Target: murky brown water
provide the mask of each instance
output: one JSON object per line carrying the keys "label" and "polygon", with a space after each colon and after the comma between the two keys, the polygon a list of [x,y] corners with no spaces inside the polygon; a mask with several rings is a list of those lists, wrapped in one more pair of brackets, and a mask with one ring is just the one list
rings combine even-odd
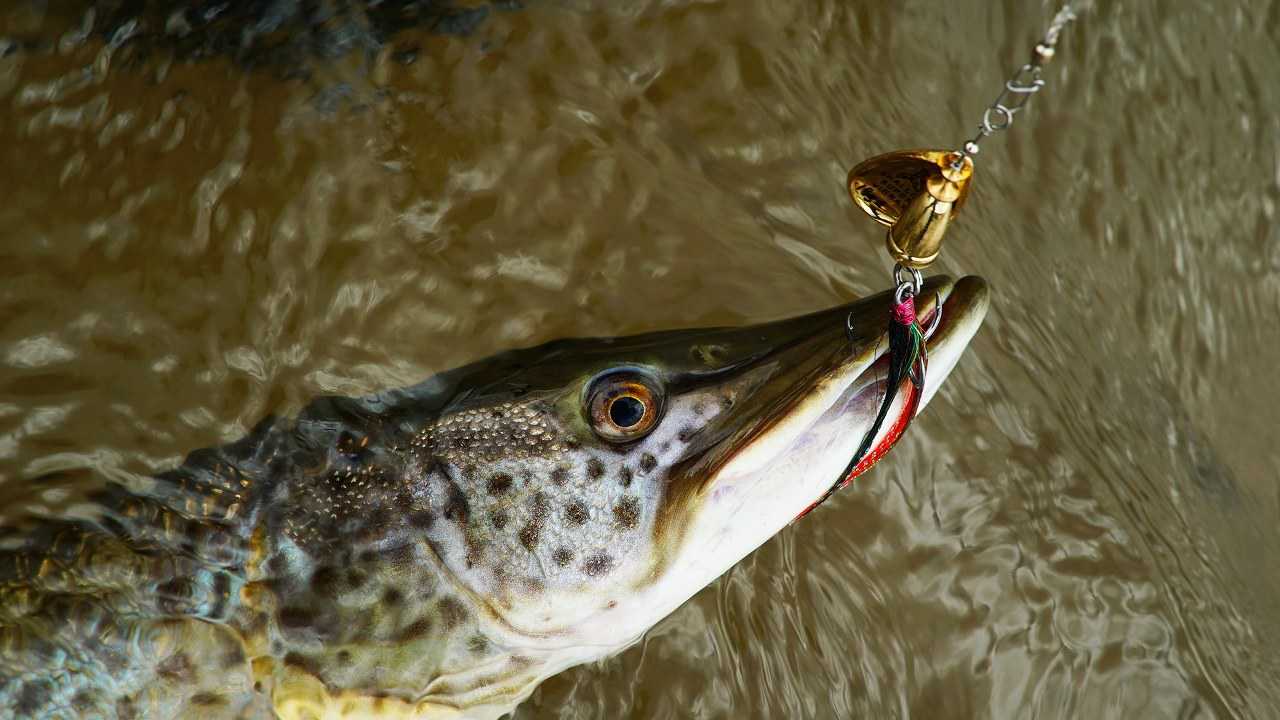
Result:
{"label": "murky brown water", "polygon": [[[164,470],[192,449],[234,440],[265,413],[293,411],[318,393],[361,394],[404,384],[498,350],[564,336],[764,320],[827,306],[886,285],[879,231],[854,210],[842,186],[847,168],[864,157],[898,147],[955,144],[969,129],[1053,10],[1041,2],[538,2],[486,15],[468,35],[405,28],[381,52],[247,66],[227,54],[174,58],[169,46],[103,42],[124,15],[16,2],[0,15],[0,202],[0,508],[73,503],[75,488],[37,495],[23,481],[57,469],[91,469],[99,480]],[[1280,452],[1276,448],[1280,312],[1280,2],[1098,3],[1068,35],[1046,92],[1006,137],[990,140],[979,162],[977,189],[944,254],[944,272],[984,274],[994,286],[993,311],[963,364],[888,462],[729,572],[620,657],[549,680],[517,717],[1267,718],[1280,714]]]}

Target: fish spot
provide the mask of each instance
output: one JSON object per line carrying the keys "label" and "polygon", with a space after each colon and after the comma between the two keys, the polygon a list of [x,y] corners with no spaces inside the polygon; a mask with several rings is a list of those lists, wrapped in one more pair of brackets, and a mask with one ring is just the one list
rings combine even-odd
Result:
{"label": "fish spot", "polygon": [[223,669],[239,668],[247,659],[242,647],[237,643],[229,648],[224,655],[222,661],[222,665]]}
{"label": "fish spot", "polygon": [[552,560],[559,566],[564,567],[569,565],[572,561],[574,557],[574,553],[569,549],[565,547],[559,547],[552,553]]}
{"label": "fish spot", "polygon": [[207,692],[201,692],[192,696],[189,702],[194,705],[209,707],[219,705],[224,705],[228,702],[225,696],[219,693]]}
{"label": "fish spot", "polygon": [[284,660],[284,665],[297,667],[310,674],[318,676],[322,673],[318,663],[313,660],[297,652],[290,652],[285,655]]}
{"label": "fish spot", "polygon": [[582,569],[585,574],[592,577],[597,577],[608,573],[613,567],[614,562],[611,556],[603,552],[597,552],[587,556],[584,560]]}
{"label": "fish spot", "polygon": [[342,578],[338,568],[331,566],[323,566],[315,571],[311,578],[311,587],[314,592],[323,596],[333,597],[339,594]]}
{"label": "fish spot", "polygon": [[439,600],[437,604],[437,608],[440,614],[441,620],[446,630],[452,630],[463,623],[467,618],[467,610],[460,601],[453,597],[444,597]]}
{"label": "fish spot", "polygon": [[465,561],[468,568],[474,567],[483,561],[484,554],[483,547],[468,536],[466,540]]}
{"label": "fish spot", "polygon": [[80,690],[71,698],[71,705],[82,714],[87,713],[92,707],[94,703],[94,696],[85,690]]}
{"label": "fish spot", "polygon": [[586,506],[580,501],[573,501],[565,508],[565,517],[573,525],[580,526],[586,523],[589,518],[589,512]]}
{"label": "fish spot", "polygon": [[639,503],[636,497],[628,496],[619,501],[613,508],[613,512],[615,524],[619,527],[628,530],[635,529],[639,523]]}
{"label": "fish spot", "polygon": [[14,709],[24,716],[33,717],[39,709],[47,704],[52,695],[53,687],[50,682],[43,680],[29,680],[24,683],[21,691],[18,695]]}
{"label": "fish spot", "polygon": [[497,510],[491,514],[491,522],[495,529],[503,529],[508,523],[510,519],[508,513],[504,510]]}
{"label": "fish spot", "polygon": [[188,655],[183,652],[176,652],[157,666],[156,670],[157,674],[169,680],[181,683],[192,683],[195,678],[195,669]]}
{"label": "fish spot", "polygon": [[[409,642],[423,637],[429,634],[433,624],[430,617],[421,617],[403,628],[398,632],[395,638],[396,642]],[[445,610],[445,604],[441,603],[441,612],[442,620],[448,630],[462,622],[465,617],[465,611],[457,601],[447,598],[457,605],[458,616],[446,615]],[[450,626],[449,621],[451,617],[455,618],[454,624]]]}
{"label": "fish spot", "polygon": [[568,469],[562,466],[558,466],[552,470],[550,478],[553,483],[558,486],[562,486],[566,484],[569,477],[569,473]]}
{"label": "fish spot", "polygon": [[477,634],[471,636],[467,642],[468,650],[475,655],[483,655],[488,649],[489,644],[487,639],[481,635]]}
{"label": "fish spot", "polygon": [[392,607],[400,605],[404,599],[403,593],[399,589],[392,587],[394,588],[389,588],[383,593],[382,600],[383,603]]}
{"label": "fish spot", "polygon": [[191,598],[194,593],[194,586],[191,580],[184,578],[174,578],[156,587],[155,593],[157,597],[156,602],[160,609],[167,614],[177,615],[186,613],[191,604]]}
{"label": "fish spot", "polygon": [[357,589],[363,586],[367,579],[367,575],[363,572],[359,570],[352,569],[347,572],[347,584],[353,589]]}
{"label": "fish spot", "polygon": [[525,525],[519,532],[519,540],[526,550],[532,551],[536,546],[541,530],[541,522],[536,518]]}
{"label": "fish spot", "polygon": [[531,509],[533,514],[540,519],[546,516],[549,503],[547,494],[539,490],[533,494],[531,501]]}
{"label": "fish spot", "polygon": [[507,494],[511,489],[514,483],[512,476],[503,472],[492,477],[487,484],[487,492],[492,496],[501,496]]}
{"label": "fish spot", "polygon": [[[116,712],[118,720],[133,720],[138,717],[138,711],[133,698],[128,697],[124,697],[117,700],[116,705]],[[17,708],[21,711],[21,707]]]}
{"label": "fish spot", "polygon": [[435,518],[434,514],[429,511],[416,511],[408,514],[406,518],[408,523],[414,527],[423,530],[427,530],[431,528],[434,523]]}
{"label": "fish spot", "polygon": [[401,569],[409,567],[414,563],[415,556],[413,547],[408,544],[401,544],[386,549],[381,552],[380,556],[383,561],[392,567],[397,569]]}
{"label": "fish spot", "polygon": [[469,505],[464,495],[459,491],[454,489],[444,510],[444,514],[445,518],[457,524],[462,525],[466,525],[469,515]]}
{"label": "fish spot", "polygon": [[677,436],[678,440],[683,443],[688,443],[691,438],[696,434],[697,430],[689,425],[680,430]]}
{"label": "fish spot", "polygon": [[349,666],[352,661],[352,655],[350,651],[344,649],[338,651],[336,654],[336,659],[339,664],[345,666]]}
{"label": "fish spot", "polygon": [[623,487],[629,487],[634,477],[634,473],[630,468],[622,467],[619,472],[618,475],[619,480]]}
{"label": "fish spot", "polygon": [[536,595],[545,592],[546,587],[544,582],[538,578],[528,576],[523,579],[523,588],[526,595]]}
{"label": "fish spot", "polygon": [[282,627],[289,628],[300,628],[307,627],[313,624],[315,617],[311,611],[301,607],[294,606],[290,606],[282,609],[279,614],[279,621]]}
{"label": "fish spot", "polygon": [[639,465],[642,471],[646,473],[650,472],[657,467],[658,462],[654,455],[648,453],[644,453],[639,461]]}
{"label": "fish spot", "polygon": [[604,475],[605,471],[603,463],[597,458],[592,457],[587,463],[587,474],[592,479],[599,479]]}

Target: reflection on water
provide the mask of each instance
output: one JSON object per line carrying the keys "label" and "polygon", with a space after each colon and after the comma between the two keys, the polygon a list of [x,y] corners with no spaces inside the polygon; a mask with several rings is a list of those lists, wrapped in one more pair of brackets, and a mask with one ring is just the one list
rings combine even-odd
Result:
{"label": "reflection on water", "polygon": [[[0,15],[0,504],[4,514],[68,505],[102,478],[126,479],[175,465],[188,450],[233,440],[266,413],[294,411],[315,394],[376,392],[498,350],[557,337],[760,320],[827,306],[886,284],[880,237],[844,196],[843,174],[855,161],[884,150],[959,140],[1053,10],[1037,2],[539,3],[452,8],[442,15],[406,15],[409,2],[340,13],[307,41],[261,24],[251,42],[231,31],[255,18],[137,15],[118,3],[92,14],[22,1]],[[1270,374],[1280,355],[1280,241],[1275,216],[1280,194],[1280,2],[1235,4],[1098,3],[1069,34],[1034,110],[979,158],[977,189],[944,254],[944,271],[985,275],[995,288],[992,313],[965,361],[890,461],[744,562],[616,659],[554,677],[517,713],[518,717],[1270,717],[1280,700],[1280,513],[1277,393]],[[28,481],[47,472],[83,469],[67,487],[36,490]]]}

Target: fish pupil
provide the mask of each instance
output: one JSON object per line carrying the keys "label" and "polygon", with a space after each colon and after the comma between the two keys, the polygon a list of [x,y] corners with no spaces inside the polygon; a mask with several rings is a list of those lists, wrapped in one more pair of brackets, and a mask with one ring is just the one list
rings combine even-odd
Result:
{"label": "fish pupil", "polygon": [[620,428],[630,428],[640,423],[645,413],[645,405],[638,399],[631,396],[622,396],[615,399],[611,404],[609,410],[610,420]]}

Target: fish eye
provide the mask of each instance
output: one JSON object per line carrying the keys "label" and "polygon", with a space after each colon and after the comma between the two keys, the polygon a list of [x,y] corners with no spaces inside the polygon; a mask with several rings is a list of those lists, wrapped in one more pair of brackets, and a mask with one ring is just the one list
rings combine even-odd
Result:
{"label": "fish eye", "polygon": [[614,442],[628,442],[639,438],[650,432],[657,423],[662,411],[662,391],[657,382],[642,373],[630,371],[617,371],[599,377],[591,384],[587,396],[587,413],[594,432],[604,439]]}

